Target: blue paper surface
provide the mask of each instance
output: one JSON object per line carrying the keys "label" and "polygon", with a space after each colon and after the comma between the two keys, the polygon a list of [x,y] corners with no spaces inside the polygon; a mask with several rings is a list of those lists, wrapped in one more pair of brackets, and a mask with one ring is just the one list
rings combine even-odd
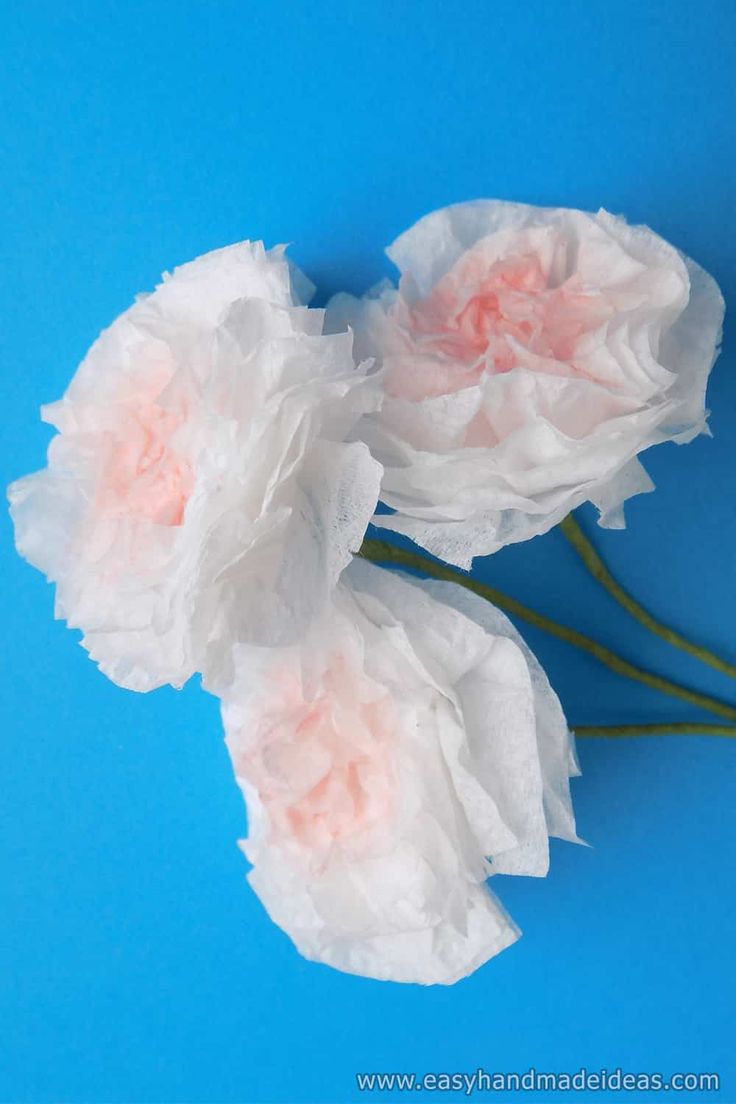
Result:
{"label": "blue paper surface", "polygon": [[[6,5],[0,51],[2,168],[2,483],[41,466],[49,432],[37,419],[38,404],[59,397],[88,344],[137,292],[152,287],[161,270],[243,237],[293,242],[292,255],[317,284],[320,301],[339,288],[359,292],[392,271],[381,249],[416,218],[434,207],[479,196],[610,210],[650,225],[714,274],[728,302],[724,349],[708,390],[714,438],[658,449],[643,458],[658,490],[629,504],[626,532],[595,531],[592,510],[581,519],[619,577],[660,616],[732,659],[736,658],[736,365],[733,358],[736,291],[736,8],[727,0],[632,2],[367,2],[31,2]],[[217,705],[196,686],[139,697],[108,684],[53,613],[53,590],[13,553],[10,520],[2,517],[3,711],[0,836],[0,1101],[312,1102],[403,1098],[356,1090],[356,1071],[453,1072],[550,1070],[719,1071],[723,1090],[691,1099],[736,1101],[734,1026],[735,955],[736,743],[702,736],[580,743],[583,777],[573,784],[580,831],[593,848],[556,844],[548,880],[499,878],[494,887],[526,934],[515,946],[455,988],[423,990],[345,976],[302,961],[245,885],[245,863],[235,845],[245,820],[221,739]],[[553,617],[598,637],[635,661],[734,702],[736,685],[646,634],[591,582],[560,535],[553,533],[479,563],[478,574]],[[687,720],[703,715],[616,676],[563,644],[530,630],[526,637],[545,665],[573,723]],[[645,1094],[576,1094],[574,1099],[646,1099]]]}

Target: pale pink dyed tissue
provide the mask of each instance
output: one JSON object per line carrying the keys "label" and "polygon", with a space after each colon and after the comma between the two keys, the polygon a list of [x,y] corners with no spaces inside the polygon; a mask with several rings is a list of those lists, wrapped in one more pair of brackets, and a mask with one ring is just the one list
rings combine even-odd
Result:
{"label": "pale pink dyed tissue", "polygon": [[331,330],[354,329],[357,357],[373,356],[385,369],[387,398],[380,411],[366,417],[360,432],[384,467],[381,498],[396,512],[377,517],[375,523],[407,535],[441,558],[467,568],[475,557],[547,531],[586,499],[600,507],[602,525],[623,526],[622,502],[653,486],[636,456],[647,447],[670,439],[684,444],[706,428],[705,386],[718,349],[724,302],[712,278],[646,227],[632,227],[602,210],[597,215],[488,200],[458,205],[431,213],[402,235],[387,251],[402,273],[398,290],[383,284],[364,300],[338,295],[327,308]]}
{"label": "pale pink dyed tissue", "polygon": [[327,599],[341,571],[359,545],[377,499],[381,469],[362,442],[347,440],[357,420],[383,400],[378,380],[353,363],[350,335],[323,336],[323,312],[300,305],[300,296],[312,289],[279,248],[267,252],[261,243],[244,242],[206,255],[168,274],[152,294],[141,297],[96,340],[61,400],[43,409],[43,417],[60,431],[49,446],[48,467],[13,484],[9,492],[19,551],[56,583],[56,614],[83,631],[83,643],[103,671],[116,683],[141,692],[168,682],[179,687],[194,672],[218,677],[236,641],[282,642],[296,637]]}
{"label": "pale pink dyed tissue", "polygon": [[242,846],[253,867],[248,878],[273,920],[286,931],[303,955],[342,970],[384,980],[450,985],[516,940],[519,931],[483,883],[493,873],[544,875],[549,867],[548,836],[577,840],[567,779],[577,771],[565,718],[542,670],[503,614],[456,585],[412,582],[361,561],[353,561],[336,590],[332,606],[293,648],[235,647],[232,681],[219,687],[229,751],[248,809],[248,838]]}

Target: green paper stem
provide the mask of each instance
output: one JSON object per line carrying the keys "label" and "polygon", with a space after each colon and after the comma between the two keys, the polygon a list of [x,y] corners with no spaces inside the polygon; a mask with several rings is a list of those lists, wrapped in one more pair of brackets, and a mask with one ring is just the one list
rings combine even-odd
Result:
{"label": "green paper stem", "polygon": [[736,708],[715,698],[697,692],[633,664],[591,638],[538,613],[497,589],[475,579],[461,570],[414,551],[398,547],[383,541],[370,538],[365,540],[358,554],[368,560],[420,572],[440,580],[454,582],[477,594],[503,610],[545,632],[566,642],[591,655],[614,672],[728,720],[736,722]]}
{"label": "green paper stem", "polygon": [[583,738],[592,737],[620,738],[667,735],[704,735],[736,738],[736,725],[725,725],[697,722],[679,722],[667,724],[633,724],[609,726],[571,726],[575,736]]}
{"label": "green paper stem", "polygon": [[571,513],[559,526],[563,534],[574,549],[591,575],[629,614],[649,631],[673,646],[687,653],[729,677],[736,678],[736,665],[726,661],[708,649],[691,641],[653,616],[613,577],[596,550]]}

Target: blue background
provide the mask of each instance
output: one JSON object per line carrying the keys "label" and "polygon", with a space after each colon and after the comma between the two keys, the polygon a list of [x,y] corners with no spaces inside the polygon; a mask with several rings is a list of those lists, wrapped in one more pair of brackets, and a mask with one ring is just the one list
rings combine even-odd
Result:
{"label": "blue background", "polygon": [[[1,789],[0,1098],[4,1101],[351,1101],[356,1070],[608,1069],[721,1071],[723,1100],[736,1101],[734,1010],[736,744],[696,737],[580,742],[583,778],[574,784],[579,827],[592,849],[556,844],[548,880],[500,879],[494,886],[526,934],[518,944],[463,983],[448,989],[383,985],[302,962],[250,893],[236,842],[245,821],[221,740],[216,702],[191,686],[139,697],[109,685],[52,615],[52,590],[14,555],[8,520],[1,540],[4,632]],[[651,225],[715,274],[730,304],[736,303],[736,9],[729,0],[638,2],[376,0],[308,3],[156,2],[26,3],[4,6],[0,134],[4,195],[0,209],[3,314],[1,483],[41,466],[48,432],[37,420],[38,404],[57,397],[95,334],[164,268],[243,237],[293,241],[293,257],[318,283],[320,299],[340,288],[360,291],[390,271],[381,249],[420,215],[445,203],[481,196],[612,210]],[[645,459],[659,489],[630,505],[626,533],[594,532],[597,543],[623,579],[664,618],[736,658],[734,446],[736,398],[733,310],[709,394],[715,439],[661,448]],[[543,611],[596,635],[635,660],[734,701],[736,685],[648,637],[591,583],[561,537],[554,533],[482,562],[479,573]],[[617,677],[561,643],[529,631],[528,638],[547,667],[573,723],[689,719],[695,712]]]}

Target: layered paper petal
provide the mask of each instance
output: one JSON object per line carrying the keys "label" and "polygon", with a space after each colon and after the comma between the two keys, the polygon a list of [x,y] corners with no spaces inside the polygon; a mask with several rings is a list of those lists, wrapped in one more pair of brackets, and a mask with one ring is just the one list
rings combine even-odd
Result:
{"label": "layered paper petal", "polygon": [[377,517],[375,523],[407,535],[443,560],[468,568],[473,558],[547,531],[585,500],[597,504],[603,525],[623,526],[622,502],[653,486],[637,458],[644,449],[666,440],[685,443],[706,429],[705,390],[720,338],[724,302],[712,277],[647,228],[634,227],[602,210],[597,215],[488,200],[457,205],[431,213],[400,237],[387,251],[402,275],[397,289],[385,284],[363,300],[338,295],[328,307],[329,327],[337,332],[349,325],[356,332],[356,356],[374,356],[385,368],[387,398],[380,412],[365,419],[361,433],[385,468],[381,495],[394,513]]}
{"label": "layered paper petal", "polygon": [[56,584],[56,614],[83,631],[83,644],[112,681],[138,691],[169,683],[179,686],[196,670],[214,678],[237,640],[271,643],[294,639],[327,599],[337,577],[360,542],[377,499],[380,469],[364,444],[347,440],[356,422],[382,401],[377,379],[354,365],[350,335],[322,336],[323,313],[298,304],[310,286],[279,249],[266,252],[261,243],[242,242],[179,267],[150,295],[139,298],[93,345],[61,401],[43,409],[43,417],[60,431],[50,444],[47,469],[16,482],[9,490],[18,550]]}
{"label": "layered paper petal", "polygon": [[577,771],[565,718],[544,674],[504,615],[454,584],[426,584],[356,561],[346,570],[329,613],[313,625],[300,645],[282,648],[235,647],[232,683],[221,688],[227,743],[248,810],[249,835],[242,847],[253,866],[248,879],[274,921],[287,932],[303,955],[345,971],[381,979],[427,984],[456,982],[515,940],[519,931],[483,883],[493,873],[544,875],[549,867],[549,835],[576,840],[568,780]]}

